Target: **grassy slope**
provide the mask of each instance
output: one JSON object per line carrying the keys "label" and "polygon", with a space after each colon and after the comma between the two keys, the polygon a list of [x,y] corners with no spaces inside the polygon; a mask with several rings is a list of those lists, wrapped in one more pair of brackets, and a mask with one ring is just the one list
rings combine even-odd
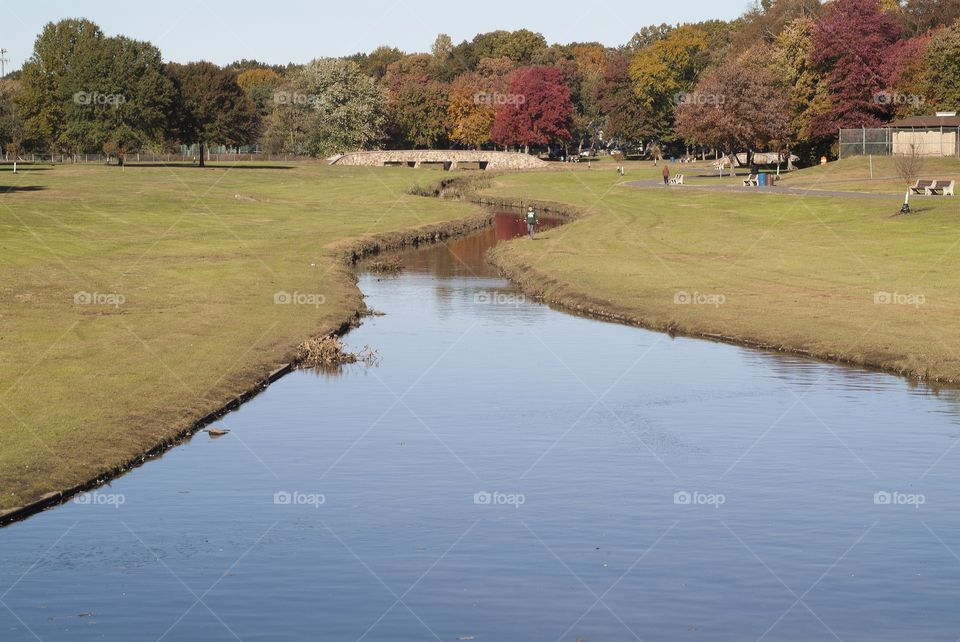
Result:
{"label": "grassy slope", "polygon": [[[494,259],[529,290],[543,292],[549,299],[574,306],[588,304],[656,328],[672,328],[692,334],[710,334],[813,353],[918,375],[960,381],[960,200],[939,198],[914,202],[919,216],[890,217],[899,210],[898,186],[894,181],[890,198],[838,198],[759,194],[747,189],[741,194],[679,188],[636,189],[618,185],[621,180],[611,168],[581,168],[504,177],[489,192],[502,197],[523,197],[571,204],[588,209],[589,214],[573,224],[541,235],[536,242],[517,242],[498,247]],[[793,175],[791,183],[817,185],[818,172],[855,174],[859,169],[853,162]],[[877,292],[924,296],[927,302],[919,307],[874,304]],[[726,302],[720,306],[674,304],[677,292],[724,295]],[[656,177],[651,165],[630,166],[627,181]],[[960,175],[960,165],[955,160],[940,170]]]}
{"label": "grassy slope", "polygon": [[[309,335],[332,331],[351,316],[361,303],[352,275],[326,245],[342,239],[464,217],[476,212],[473,207],[405,195],[409,185],[426,174],[407,170],[372,170],[303,165],[257,169],[129,167],[124,170],[93,166],[40,168],[13,175],[8,167],[0,168],[0,499],[0,509],[21,505],[46,492],[78,484],[147,450],[240,393],[288,359],[291,349]],[[323,295],[327,304],[318,307],[274,305],[277,291]],[[125,296],[124,305],[74,305],[75,292]]]}
{"label": "grassy slope", "polygon": [[[844,161],[816,167],[787,176],[783,180],[782,185],[790,187],[808,188],[822,190],[853,191],[888,193],[902,195],[905,191],[905,183],[899,178],[892,157],[855,157]],[[920,178],[932,180],[956,180],[960,183],[960,162],[956,159],[931,158],[923,160]]]}

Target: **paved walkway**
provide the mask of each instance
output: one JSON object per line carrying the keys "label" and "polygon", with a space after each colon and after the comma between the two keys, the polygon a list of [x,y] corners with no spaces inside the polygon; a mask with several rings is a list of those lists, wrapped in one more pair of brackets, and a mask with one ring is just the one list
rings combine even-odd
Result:
{"label": "paved walkway", "polygon": [[[780,195],[818,196],[822,197],[851,198],[896,199],[901,197],[888,194],[883,194],[863,192],[831,191],[806,188],[797,188],[781,186],[770,186],[761,188],[755,187],[746,187],[728,184],[716,185],[709,185],[697,184],[695,185],[671,185],[670,189],[680,189],[735,193],[741,194],[752,193]],[[644,188],[663,187],[662,180],[644,180],[624,183],[629,187]],[[916,195],[911,195],[911,199],[916,198]]]}

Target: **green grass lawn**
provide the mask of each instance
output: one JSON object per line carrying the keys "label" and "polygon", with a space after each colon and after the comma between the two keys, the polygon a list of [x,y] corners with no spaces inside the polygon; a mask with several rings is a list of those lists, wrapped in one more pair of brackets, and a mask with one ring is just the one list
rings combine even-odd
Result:
{"label": "green grass lawn", "polygon": [[[337,329],[362,303],[352,273],[327,245],[347,239],[467,217],[478,212],[473,206],[407,196],[409,185],[435,174],[403,169],[332,168],[315,164],[250,166],[199,168],[70,166],[24,167],[14,176],[10,166],[0,166],[0,493],[0,510],[28,503],[46,492],[70,487],[124,462],[191,425],[287,361],[300,340]],[[304,305],[277,305],[274,298],[280,292],[298,293]]]}
{"label": "green grass lawn", "polygon": [[[495,261],[528,290],[567,305],[599,308],[652,327],[770,345],[926,377],[960,380],[960,200],[940,197],[915,201],[916,216],[897,217],[901,198],[895,187],[889,198],[846,198],[718,192],[694,189],[625,187],[614,171],[579,169],[502,176],[488,192],[499,197],[536,199],[574,205],[588,213],[573,224],[541,234],[536,240],[501,245],[494,253]],[[793,184],[817,184],[822,172],[855,180],[862,165],[853,161],[796,173],[790,178]],[[649,164],[630,164],[626,181],[655,178],[657,170]],[[952,160],[936,172],[959,174],[960,164]],[[686,305],[683,292],[696,302]]]}
{"label": "green grass lawn", "polygon": [[[860,156],[795,173],[785,177],[782,182],[784,186],[827,190],[854,191],[896,194],[902,196],[905,192],[905,182],[898,176],[893,157],[876,157],[872,158]],[[931,180],[956,180],[960,183],[960,160],[953,158],[930,158],[923,160],[920,178]]]}
{"label": "green grass lawn", "polygon": [[[898,176],[892,157],[854,157],[846,160],[793,172],[783,171],[778,186],[830,192],[839,191],[877,193],[903,196],[906,184]],[[672,175],[685,174],[685,185],[699,187],[723,186],[757,190],[754,188],[743,188],[743,180],[751,173],[745,168],[735,168],[733,177],[728,167],[721,178],[711,159],[690,164],[666,163]],[[953,158],[929,158],[922,162],[921,177],[930,180],[960,180],[960,160]],[[652,162],[627,162],[627,180],[659,179],[663,164],[654,169]],[[608,158],[602,162],[593,164],[592,171],[615,171],[616,164]],[[562,167],[583,171],[585,164]],[[764,170],[772,173],[776,170]]]}

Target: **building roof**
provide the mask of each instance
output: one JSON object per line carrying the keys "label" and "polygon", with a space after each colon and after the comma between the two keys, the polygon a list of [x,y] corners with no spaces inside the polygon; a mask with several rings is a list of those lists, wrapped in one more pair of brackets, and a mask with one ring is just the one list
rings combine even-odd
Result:
{"label": "building roof", "polygon": [[889,128],[919,128],[960,127],[960,116],[948,117],[924,116],[914,116],[893,122],[888,125]]}

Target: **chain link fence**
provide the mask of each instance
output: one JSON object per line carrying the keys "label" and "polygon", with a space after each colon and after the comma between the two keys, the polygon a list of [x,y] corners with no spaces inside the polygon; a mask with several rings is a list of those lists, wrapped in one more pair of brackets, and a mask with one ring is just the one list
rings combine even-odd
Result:
{"label": "chain link fence", "polygon": [[[47,164],[96,164],[117,163],[117,155],[93,154],[29,153],[11,154],[0,154],[0,162],[14,163],[12,162]],[[318,161],[325,160],[312,157],[288,154],[248,153],[243,154],[233,153],[205,153],[206,162],[219,163],[259,161],[268,162]],[[124,160],[129,163],[198,163],[198,156],[194,154],[177,153],[165,154],[139,153],[127,153]]]}
{"label": "chain link fence", "polygon": [[960,128],[954,127],[938,128],[897,129],[885,128],[853,129],[840,129],[839,154],[840,159],[858,156],[873,155],[877,156],[906,155],[914,151],[920,156],[937,157],[960,157]]}

